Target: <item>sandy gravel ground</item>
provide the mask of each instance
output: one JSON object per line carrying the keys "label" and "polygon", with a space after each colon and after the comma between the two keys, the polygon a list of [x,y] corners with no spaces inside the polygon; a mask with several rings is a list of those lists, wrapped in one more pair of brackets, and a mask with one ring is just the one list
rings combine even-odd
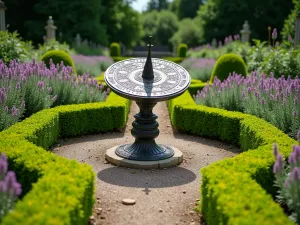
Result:
{"label": "sandy gravel ground", "polygon": [[[130,133],[132,125],[133,115],[139,111],[137,105],[133,103],[126,128],[121,131],[117,131],[109,133],[86,136],[64,140],[60,140],[58,145],[53,151],[55,154],[84,163],[91,165],[96,175],[96,203],[94,207],[94,212],[89,224],[106,225],[193,225],[206,224],[194,210],[195,205],[200,197],[200,185],[201,179],[200,168],[204,167],[211,163],[227,157],[231,157],[238,153],[238,149],[234,146],[230,146],[221,142],[190,135],[174,130],[171,125],[165,101],[155,105],[154,112],[158,117],[160,134],[156,141],[160,144],[164,144],[174,146],[183,152],[184,160],[182,164],[178,167],[160,170],[141,170],[117,167],[110,164],[105,161],[105,151],[114,146],[121,144],[134,142],[134,140]],[[123,205],[121,200],[125,198],[135,199],[136,205]]]}

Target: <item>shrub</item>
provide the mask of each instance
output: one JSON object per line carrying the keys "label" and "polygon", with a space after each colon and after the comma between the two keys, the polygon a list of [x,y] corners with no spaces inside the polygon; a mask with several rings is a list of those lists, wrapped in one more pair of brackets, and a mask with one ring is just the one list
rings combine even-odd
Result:
{"label": "shrub", "polygon": [[36,60],[41,60],[42,56],[48,52],[48,51],[55,50],[61,50],[69,54],[71,54],[73,51],[66,42],[62,43],[61,43],[54,39],[53,39],[44,43],[43,45],[39,44],[39,48],[36,50],[32,52]]}
{"label": "shrub", "polygon": [[120,57],[121,55],[121,53],[120,44],[115,42],[113,43],[111,43],[110,48],[110,56],[113,57]]}
{"label": "shrub", "polygon": [[0,31],[0,59],[3,60],[7,65],[12,59],[23,61],[21,62],[26,61],[31,59],[31,55],[30,53],[32,49],[31,43],[22,41],[18,34],[16,32],[12,33]]}
{"label": "shrub", "polygon": [[187,52],[188,48],[189,47],[185,44],[183,43],[179,45],[178,46],[178,51],[177,49],[178,53],[178,57],[186,57]]}
{"label": "shrub", "polygon": [[62,61],[64,66],[68,66],[72,67],[74,74],[76,74],[76,69],[73,61],[70,55],[67,53],[61,50],[52,50],[50,51],[49,51],[42,56],[41,60],[44,61],[48,68],[50,68],[50,61],[52,58],[52,63],[53,61],[54,65],[61,64]]}
{"label": "shrub", "polygon": [[229,75],[229,74],[234,72],[241,75],[246,76],[247,74],[246,66],[242,58],[239,56],[235,54],[225,54],[218,59],[214,67],[210,81],[213,82],[215,76],[219,78],[222,81],[226,79]]}

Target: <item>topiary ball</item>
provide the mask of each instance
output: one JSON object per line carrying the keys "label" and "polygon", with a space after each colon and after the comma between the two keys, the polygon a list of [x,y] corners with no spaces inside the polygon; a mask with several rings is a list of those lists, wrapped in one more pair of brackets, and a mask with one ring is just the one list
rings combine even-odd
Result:
{"label": "topiary ball", "polygon": [[236,74],[240,74],[244,76],[248,75],[247,74],[247,71],[246,66],[243,60],[239,55],[233,54],[226,54],[222,56],[217,60],[217,61],[212,72],[211,79],[210,77],[210,82],[213,82],[215,76],[222,81],[226,79],[229,75],[231,73],[235,72]]}
{"label": "topiary ball", "polygon": [[120,44],[115,42],[113,43],[111,43],[110,48],[110,56],[113,57],[120,57],[121,55],[121,51]]}
{"label": "topiary ball", "polygon": [[70,55],[67,53],[61,50],[51,50],[47,52],[42,56],[41,61],[43,61],[49,69],[50,65],[50,59],[52,59],[52,60],[55,65],[60,64],[63,60],[64,66],[71,66],[73,69],[74,74],[76,74],[76,70],[75,65]]}
{"label": "topiary ball", "polygon": [[179,44],[177,49],[178,53],[178,57],[184,57],[182,58],[186,57],[187,52],[188,48],[188,46],[186,44],[182,43],[183,44]]}

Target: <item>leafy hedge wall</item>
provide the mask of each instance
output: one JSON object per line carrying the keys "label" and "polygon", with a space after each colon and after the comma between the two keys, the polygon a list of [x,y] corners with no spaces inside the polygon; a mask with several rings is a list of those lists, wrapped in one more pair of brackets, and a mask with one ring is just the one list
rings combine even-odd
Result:
{"label": "leafy hedge wall", "polygon": [[106,102],[61,106],[51,109],[47,109],[39,112],[19,123],[0,133],[0,152],[6,154],[8,158],[10,170],[14,170],[17,176],[17,180],[22,183],[23,195],[23,199],[19,200],[16,205],[14,210],[3,218],[1,225],[67,225],[86,225],[91,214],[94,201],[94,180],[95,176],[91,167],[73,160],[69,160],[55,155],[50,152],[45,150],[55,143],[58,137],[63,137],[79,135],[96,132],[101,132],[123,127],[126,123],[127,116],[129,111],[129,101],[116,95],[117,94],[111,93]]}
{"label": "leafy hedge wall", "polygon": [[198,105],[197,106],[189,93],[185,92],[184,94],[168,102],[171,119],[173,125],[178,128],[198,135],[217,138],[227,142],[240,145],[240,147],[244,152],[232,158],[221,160],[201,169],[202,177],[202,185],[201,190],[202,198],[199,207],[205,219],[209,225],[219,224],[246,225],[260,224],[269,225],[284,225],[293,224],[284,213],[282,208],[278,204],[273,201],[272,195],[277,191],[273,186],[273,179],[272,167],[274,160],[272,153],[272,148],[274,141],[278,144],[280,151],[287,157],[292,149],[291,146],[298,143],[284,133],[265,121],[254,116],[249,115],[237,112],[230,112],[225,110]]}

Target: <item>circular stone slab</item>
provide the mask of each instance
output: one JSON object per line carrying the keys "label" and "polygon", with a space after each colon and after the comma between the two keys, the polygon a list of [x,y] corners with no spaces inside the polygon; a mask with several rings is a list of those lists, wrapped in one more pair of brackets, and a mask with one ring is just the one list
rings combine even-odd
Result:
{"label": "circular stone slab", "polygon": [[174,151],[174,155],[171,157],[167,159],[155,161],[142,161],[130,160],[122,158],[117,155],[116,155],[115,151],[118,146],[114,146],[116,147],[111,148],[106,151],[105,158],[107,161],[117,166],[132,168],[137,169],[159,169],[177,166],[178,165],[183,161],[183,155],[181,151],[176,148],[172,147]]}
{"label": "circular stone slab", "polygon": [[165,100],[176,97],[185,91],[188,87],[190,83],[190,75],[183,67],[175,63],[162,59],[152,58],[154,79],[152,80],[143,79],[142,75],[146,59],[147,58],[133,58],[131,59],[125,60],[115,63],[106,70],[105,75],[105,81],[109,87],[110,87],[117,93],[123,97],[138,101],[142,99],[155,100]]}

